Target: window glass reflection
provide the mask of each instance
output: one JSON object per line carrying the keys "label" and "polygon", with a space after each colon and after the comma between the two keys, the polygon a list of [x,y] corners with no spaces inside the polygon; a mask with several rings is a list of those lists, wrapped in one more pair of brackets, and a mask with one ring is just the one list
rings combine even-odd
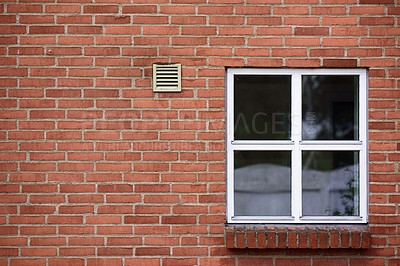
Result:
{"label": "window glass reflection", "polygon": [[236,140],[290,140],[290,135],[291,85],[291,76],[248,75],[234,75],[234,136]]}
{"label": "window glass reflection", "polygon": [[234,151],[234,210],[235,216],[247,215],[254,216],[266,216],[270,215],[285,216],[291,215],[291,194],[290,190],[291,186],[291,151]]}
{"label": "window glass reflection", "polygon": [[302,78],[302,123],[303,125],[302,136],[304,140],[358,140],[358,88],[359,80],[358,76],[343,76],[317,75],[319,76],[304,75]]}
{"label": "window glass reflection", "polygon": [[359,165],[358,160],[359,152],[353,151],[303,151],[302,156],[302,187],[303,209],[303,215],[307,216],[359,216]]}

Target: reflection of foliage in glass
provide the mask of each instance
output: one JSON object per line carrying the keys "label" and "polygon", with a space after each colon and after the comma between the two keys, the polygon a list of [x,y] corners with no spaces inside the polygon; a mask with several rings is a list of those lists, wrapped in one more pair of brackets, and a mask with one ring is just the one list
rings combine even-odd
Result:
{"label": "reflection of foliage in glass", "polygon": [[[330,179],[325,181],[326,186],[324,191],[321,186],[321,190],[325,194],[320,196],[322,200],[324,196],[330,198],[326,204],[322,206],[320,211],[326,215],[339,216],[353,216],[359,214],[359,176],[358,159],[359,153],[354,151],[303,151],[302,161],[303,165],[303,170],[316,170],[329,175],[324,177]],[[329,196],[327,193],[331,193]]]}
{"label": "reflection of foliage in glass", "polygon": [[337,216],[351,216],[355,215],[354,202],[355,197],[358,193],[358,187],[354,185],[355,180],[353,178],[346,183],[347,188],[346,189],[342,189],[339,191],[341,195],[340,197],[341,199],[341,203],[344,208],[344,213],[340,212],[337,208],[334,209],[332,215]]}
{"label": "reflection of foliage in glass", "polygon": [[[355,176],[357,176],[356,172],[351,171],[347,166],[345,170],[347,172],[348,172],[351,177],[346,183],[346,189],[341,189],[339,190],[341,202],[342,208],[343,206],[344,211],[342,212],[337,208],[336,208],[332,211],[332,215],[337,216],[349,216],[358,215],[357,210],[355,207],[356,202],[355,202],[358,197],[358,183],[355,178]],[[346,165],[346,163],[340,160],[339,164],[342,165]]]}

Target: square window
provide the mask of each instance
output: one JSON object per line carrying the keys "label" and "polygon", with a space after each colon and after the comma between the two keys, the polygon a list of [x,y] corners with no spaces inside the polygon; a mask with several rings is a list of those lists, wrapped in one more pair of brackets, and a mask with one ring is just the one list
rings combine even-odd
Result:
{"label": "square window", "polygon": [[227,71],[227,222],[229,223],[367,223],[367,186],[368,182],[367,163],[367,71],[363,69],[231,69]]}

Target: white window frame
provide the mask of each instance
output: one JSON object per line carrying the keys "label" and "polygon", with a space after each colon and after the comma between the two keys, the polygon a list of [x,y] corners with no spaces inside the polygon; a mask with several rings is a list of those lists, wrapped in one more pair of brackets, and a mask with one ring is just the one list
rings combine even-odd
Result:
{"label": "white window frame", "polygon": [[[337,224],[359,224],[368,222],[368,141],[367,118],[368,73],[366,69],[279,69],[229,68],[226,74],[226,139],[227,161],[227,222],[232,224],[239,223],[253,224],[264,223],[308,224],[312,223]],[[359,141],[325,141],[321,140],[301,141],[302,126],[301,79],[301,75],[359,75]],[[312,216],[302,217],[302,183],[301,179],[302,161],[301,153],[303,150],[338,151],[359,151],[359,156],[360,178],[359,183],[360,203],[359,210],[360,216]],[[251,151],[260,150],[267,151],[280,150],[292,151],[291,162],[291,216],[234,216],[234,150],[247,150]],[[234,75],[291,75],[291,129],[291,140],[285,141],[265,140],[234,140]]]}

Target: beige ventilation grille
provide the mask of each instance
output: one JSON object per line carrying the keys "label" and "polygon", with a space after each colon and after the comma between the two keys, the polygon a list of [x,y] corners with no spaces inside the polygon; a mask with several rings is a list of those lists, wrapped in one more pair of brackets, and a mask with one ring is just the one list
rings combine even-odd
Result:
{"label": "beige ventilation grille", "polygon": [[153,64],[153,92],[181,92],[181,64]]}

